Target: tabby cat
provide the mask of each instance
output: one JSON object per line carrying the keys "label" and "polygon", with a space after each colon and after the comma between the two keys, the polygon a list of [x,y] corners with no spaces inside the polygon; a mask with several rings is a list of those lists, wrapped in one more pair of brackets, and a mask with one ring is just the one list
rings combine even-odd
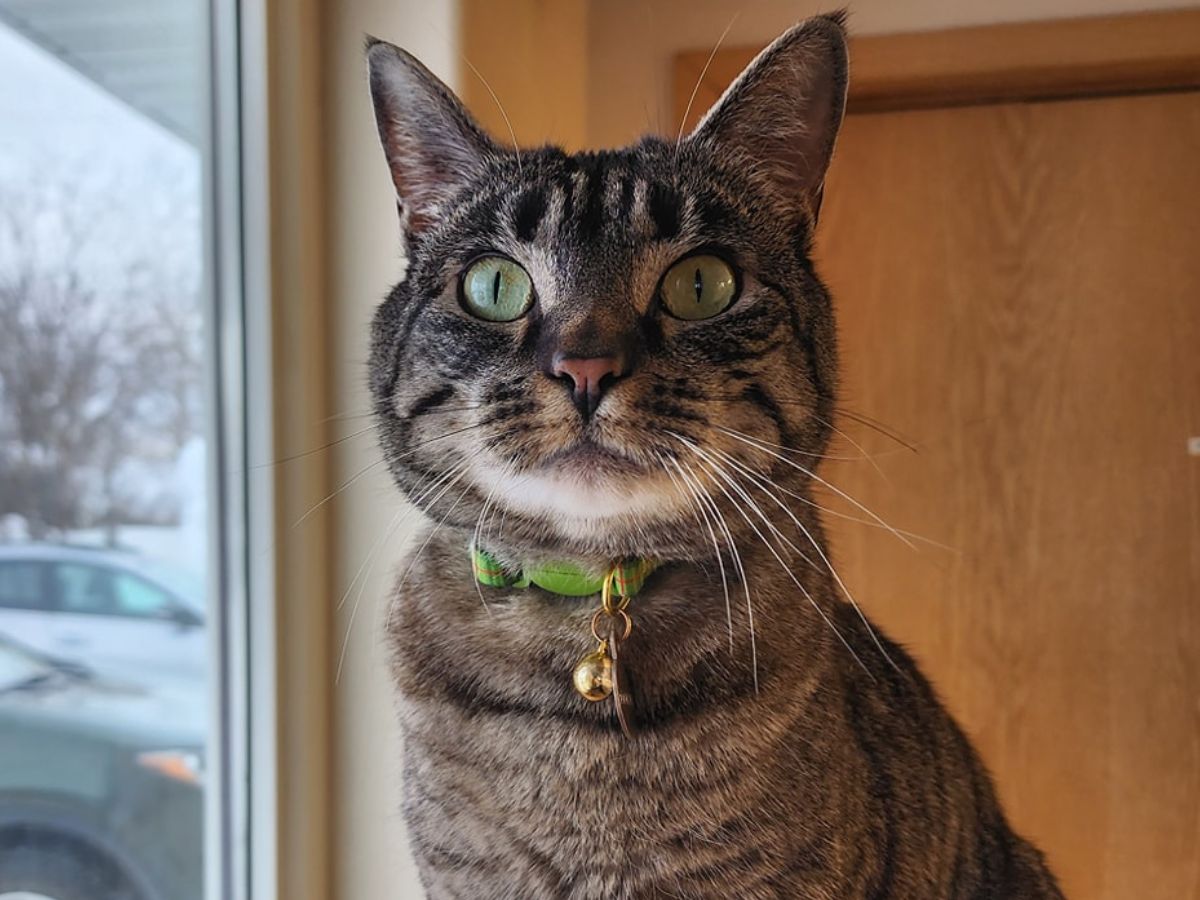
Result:
{"label": "tabby cat", "polygon": [[[830,14],[796,25],[760,54],[689,136],[677,141],[649,138],[623,150],[569,154],[553,147],[513,150],[484,134],[453,94],[411,55],[373,39],[366,50],[377,123],[399,202],[407,269],[374,318],[369,375],[382,447],[396,483],[430,520],[397,584],[387,623],[404,732],[404,811],[425,888],[432,898],[890,898],[1061,898],[1039,852],[1011,831],[980,760],[910,659],[842,598],[812,492],[835,414],[837,367],[832,304],[809,259],[824,179],[845,105],[847,57],[843,16]],[[619,645],[618,675],[636,732],[623,734],[614,702],[586,700],[572,685],[572,669],[602,638],[624,629],[624,617],[596,615],[599,598],[564,596],[521,573],[572,571],[593,589],[616,564],[655,567],[627,607],[632,631]]]}

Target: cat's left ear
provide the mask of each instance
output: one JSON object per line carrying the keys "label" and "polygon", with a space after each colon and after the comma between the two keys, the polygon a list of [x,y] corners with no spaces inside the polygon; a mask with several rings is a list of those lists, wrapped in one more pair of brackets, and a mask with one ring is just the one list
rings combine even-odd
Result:
{"label": "cat's left ear", "polygon": [[480,128],[450,89],[409,53],[388,43],[368,38],[367,52],[370,86],[380,138],[393,179],[406,232],[417,233],[428,227],[445,210],[445,204],[483,170],[487,160],[501,151]]}
{"label": "cat's left ear", "polygon": [[705,116],[687,140],[708,145],[715,153],[734,162],[766,173],[780,195],[798,203],[814,222],[819,210],[824,180],[844,113],[847,85],[848,62],[844,11],[812,18],[785,32],[754,59]]}

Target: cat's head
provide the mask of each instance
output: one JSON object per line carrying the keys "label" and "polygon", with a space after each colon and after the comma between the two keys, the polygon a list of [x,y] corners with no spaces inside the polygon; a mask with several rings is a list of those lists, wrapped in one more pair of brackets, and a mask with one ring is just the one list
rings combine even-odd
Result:
{"label": "cat's head", "polygon": [[513,150],[486,136],[451,92],[414,58],[385,42],[368,45],[370,81],[381,138],[396,189],[407,260],[407,275],[377,310],[369,374],[385,455],[402,491],[433,517],[526,552],[602,559],[623,556],[694,558],[710,554],[715,514],[768,473],[780,484],[796,484],[800,470],[780,463],[772,448],[786,444],[810,467],[826,446],[835,386],[835,333],[829,298],[808,258],[825,175],[844,108],[847,72],[843,18],[839,15],[811,19],[783,35],[754,60],[690,135],[678,141],[651,139],[621,150],[570,155],[554,148]]}

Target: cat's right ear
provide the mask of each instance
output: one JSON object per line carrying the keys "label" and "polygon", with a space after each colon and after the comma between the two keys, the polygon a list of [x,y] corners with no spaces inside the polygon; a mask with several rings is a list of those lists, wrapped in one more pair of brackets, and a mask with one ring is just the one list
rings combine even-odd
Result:
{"label": "cat's right ear", "polygon": [[395,187],[405,233],[419,233],[439,217],[448,201],[485,167],[487,159],[500,151],[482,131],[450,89],[409,53],[384,41],[368,38],[366,51],[371,93],[380,137]]}
{"label": "cat's right ear", "polygon": [[733,165],[758,173],[771,182],[779,197],[799,205],[814,223],[819,211],[825,175],[845,109],[848,61],[845,12],[818,15],[790,29],[761,52],[729,87],[687,140],[708,146]]}

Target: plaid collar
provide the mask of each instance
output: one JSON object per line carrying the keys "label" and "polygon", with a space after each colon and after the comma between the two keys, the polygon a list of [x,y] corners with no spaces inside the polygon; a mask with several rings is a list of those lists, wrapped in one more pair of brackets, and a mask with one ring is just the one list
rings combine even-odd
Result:
{"label": "plaid collar", "polygon": [[[481,584],[492,587],[512,587],[525,588],[533,584],[552,593],[572,597],[583,597],[600,593],[606,575],[594,576],[570,562],[562,561],[535,567],[527,567],[515,572],[506,569],[490,554],[478,547],[471,546],[473,574]],[[624,560],[617,565],[613,591],[621,597],[632,596],[639,592],[649,576],[658,566],[654,561],[644,559]]]}

